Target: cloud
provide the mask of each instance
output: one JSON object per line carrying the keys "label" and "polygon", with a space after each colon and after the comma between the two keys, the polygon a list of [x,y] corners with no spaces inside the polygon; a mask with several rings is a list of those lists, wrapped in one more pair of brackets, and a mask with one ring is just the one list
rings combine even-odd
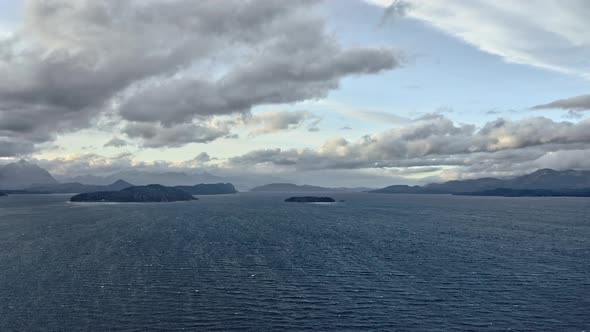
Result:
{"label": "cloud", "polygon": [[476,164],[484,160],[493,165],[505,160],[537,158],[550,151],[581,149],[590,143],[590,120],[584,120],[576,123],[570,122],[558,122],[542,117],[536,117],[515,121],[500,119],[486,123],[480,128],[466,124],[456,124],[441,114],[430,114],[409,125],[365,136],[353,143],[342,138],[329,140],[317,149],[273,149],[257,150],[229,159],[227,164],[231,167],[262,166],[273,165],[280,168],[301,171],[319,169],[354,169],[422,166],[462,166]]}
{"label": "cloud", "polygon": [[322,101],[321,104],[322,105],[337,113],[363,121],[381,124],[385,123],[388,124],[397,124],[395,125],[406,124],[412,122],[410,118],[397,115],[389,111],[376,110],[372,109],[365,109],[360,107],[356,107],[332,101]]}
{"label": "cloud", "polygon": [[159,124],[147,123],[128,123],[122,131],[130,138],[135,139],[139,139],[142,147],[152,148],[175,147],[179,147],[191,143],[208,143],[213,141],[230,135],[230,129],[227,123],[223,122],[211,121],[207,123],[191,123],[183,124],[167,127]]}
{"label": "cloud", "polygon": [[0,157],[8,157],[21,154],[29,153],[33,151],[34,147],[32,143],[26,142],[18,142],[18,139],[10,140],[12,139],[0,137]]}
{"label": "cloud", "polygon": [[590,95],[583,95],[579,96],[557,100],[549,103],[535,106],[532,108],[537,110],[544,109],[563,109],[575,111],[583,111],[590,110]]}
{"label": "cloud", "polygon": [[[142,144],[149,146],[179,145],[191,142],[205,142],[224,136],[220,131],[207,125],[216,115],[248,114],[256,106],[298,102],[323,97],[338,87],[341,79],[353,75],[374,74],[397,67],[398,60],[391,50],[359,47],[345,48],[328,32],[323,19],[315,8],[318,2],[309,0],[196,1],[186,0],[161,1],[75,0],[29,0],[27,4],[22,28],[0,41],[0,134],[0,149],[6,153],[20,154],[30,152],[37,144],[53,140],[57,135],[93,126],[93,120],[106,113],[115,115],[132,126],[141,123],[164,130]],[[173,133],[181,134],[175,143]],[[143,141],[144,134],[138,134],[137,138]],[[188,134],[193,128],[198,134]]]}
{"label": "cloud", "polygon": [[104,144],[104,147],[113,147],[117,148],[127,146],[128,144],[128,142],[122,139],[115,137]]}
{"label": "cloud", "polygon": [[529,65],[560,72],[590,78],[590,65],[587,60],[590,56],[590,37],[586,32],[590,27],[590,22],[587,18],[590,14],[590,4],[585,0],[558,1],[554,0],[520,1],[452,0],[443,1],[435,0],[411,0],[405,1],[379,0],[367,0],[367,2],[382,6],[395,13],[425,22],[486,52],[500,56],[508,62]]}
{"label": "cloud", "polygon": [[268,112],[258,113],[244,119],[245,126],[253,129],[251,133],[253,135],[259,135],[273,133],[282,131],[291,130],[298,128],[307,122],[311,120],[310,128],[314,128],[318,124],[319,118],[308,111],[270,111]]}

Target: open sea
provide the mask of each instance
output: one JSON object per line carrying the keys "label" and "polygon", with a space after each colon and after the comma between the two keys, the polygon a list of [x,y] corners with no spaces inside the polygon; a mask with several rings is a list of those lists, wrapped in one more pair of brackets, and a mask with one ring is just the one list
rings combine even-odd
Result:
{"label": "open sea", "polygon": [[321,205],[282,202],[292,194],[245,193],[236,195],[199,197],[195,202],[135,204],[68,203],[69,195],[12,196],[0,198],[0,331],[285,331],[590,331],[590,198],[511,198],[429,195],[331,194],[341,203]]}

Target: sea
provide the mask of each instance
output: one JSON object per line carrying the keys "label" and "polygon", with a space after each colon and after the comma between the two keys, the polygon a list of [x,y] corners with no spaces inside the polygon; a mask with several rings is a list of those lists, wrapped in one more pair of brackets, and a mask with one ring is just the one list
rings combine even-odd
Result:
{"label": "sea", "polygon": [[243,193],[235,195],[201,196],[198,201],[171,203],[69,203],[69,195],[16,195],[0,198],[0,331],[590,331],[590,198],[511,198],[438,195],[396,195],[360,193],[326,193],[339,201],[334,204],[304,204],[283,202],[291,193]]}

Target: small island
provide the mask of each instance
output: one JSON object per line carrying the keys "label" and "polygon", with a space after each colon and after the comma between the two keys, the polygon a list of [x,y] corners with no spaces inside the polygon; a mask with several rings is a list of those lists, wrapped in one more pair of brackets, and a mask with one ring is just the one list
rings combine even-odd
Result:
{"label": "small island", "polygon": [[285,202],[306,203],[332,203],[336,202],[334,198],[328,197],[322,197],[307,196],[303,197],[292,197],[285,200]]}
{"label": "small island", "polygon": [[0,197],[7,196],[7,194],[6,193],[0,192]]}
{"label": "small island", "polygon": [[140,202],[144,203],[151,202],[166,202],[189,201],[197,200],[198,199],[181,190],[175,188],[167,187],[161,185],[153,184],[153,185],[129,187],[119,191],[110,191],[86,193],[75,195],[69,200],[72,202]]}

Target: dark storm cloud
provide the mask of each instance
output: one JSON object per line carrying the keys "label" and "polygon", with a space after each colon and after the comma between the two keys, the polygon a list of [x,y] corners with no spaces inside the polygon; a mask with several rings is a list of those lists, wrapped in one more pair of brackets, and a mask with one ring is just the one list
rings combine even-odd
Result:
{"label": "dark storm cloud", "polygon": [[[106,112],[118,112],[125,120],[147,123],[183,133],[176,142],[170,134],[145,145],[182,144],[192,139],[185,131],[187,126],[209,121],[212,116],[239,113],[247,114],[252,107],[264,104],[290,103],[324,96],[337,86],[344,76],[374,73],[395,67],[398,61],[390,50],[355,48],[345,49],[328,33],[323,21],[312,9],[318,1],[242,0],[204,1],[32,0],[27,3],[23,28],[13,36],[0,42],[0,138],[0,149],[18,154],[31,151],[30,145],[51,140],[59,133],[73,131],[90,126],[92,119]],[[207,141],[224,136],[211,133],[191,136],[196,142]],[[17,141],[24,141],[25,150],[18,149]]]}
{"label": "dark storm cloud", "polygon": [[567,98],[558,100],[545,104],[534,106],[533,109],[563,109],[577,111],[581,111],[590,110],[590,95],[581,95],[575,97]]}

